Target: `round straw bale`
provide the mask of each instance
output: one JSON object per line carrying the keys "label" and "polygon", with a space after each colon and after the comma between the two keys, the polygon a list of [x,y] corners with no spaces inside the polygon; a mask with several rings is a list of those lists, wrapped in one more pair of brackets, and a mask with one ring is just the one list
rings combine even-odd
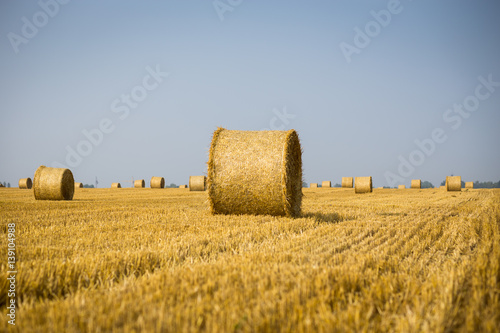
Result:
{"label": "round straw bale", "polygon": [[368,193],[372,192],[372,178],[371,176],[369,177],[355,177],[355,193]]}
{"label": "round straw bale", "polygon": [[83,188],[83,183],[79,182],[75,182],[75,188]]}
{"label": "round straw bale", "polygon": [[406,186],[404,185],[398,185],[398,189],[406,189]]}
{"label": "round straw bale", "polygon": [[185,184],[183,185],[179,185],[179,188],[184,189],[189,187]]}
{"label": "round straw bale", "polygon": [[205,191],[206,189],[206,177],[204,176],[190,176],[189,179],[189,187],[190,191]]}
{"label": "round straw bale", "polygon": [[150,187],[153,188],[164,188],[165,186],[165,181],[163,177],[157,177],[153,176],[151,179],[150,183]]}
{"label": "round straw bale", "polygon": [[472,182],[465,182],[465,188],[471,189],[474,188],[474,183]]}
{"label": "round straw bale", "polygon": [[417,180],[412,180],[411,183],[411,188],[414,189],[421,189],[421,180],[419,179]]}
{"label": "round straw bale", "polygon": [[32,187],[32,182],[31,178],[27,177],[29,178],[24,178],[20,179],[18,185],[20,189],[31,189]]}
{"label": "round straw bale", "polygon": [[330,188],[331,186],[331,181],[323,181],[322,184],[322,188]]}
{"label": "round straw bale", "polygon": [[342,181],[341,184],[342,188],[352,188],[353,186],[353,177],[342,177]]}
{"label": "round straw bale", "polygon": [[60,168],[54,168],[46,167],[42,165],[36,171],[34,177],[34,195],[36,200],[72,200],[74,193],[74,188],[75,184],[72,172],[68,169]]}
{"label": "round straw bale", "polygon": [[302,198],[302,167],[300,142],[296,130],[282,131],[238,131],[219,128],[214,133],[209,154],[207,185],[210,205],[212,213],[233,214],[264,214],[294,217],[300,215]]}
{"label": "round straw bale", "polygon": [[447,176],[446,179],[446,183],[447,191],[461,191],[461,176]]}
{"label": "round straw bale", "polygon": [[119,183],[112,183],[111,186],[111,188],[121,188],[121,184]]}
{"label": "round straw bale", "polygon": [[145,183],[144,179],[140,179],[142,180],[135,180],[134,183],[134,187],[137,188],[143,188],[145,187]]}
{"label": "round straw bale", "polygon": [[310,188],[318,188],[318,183],[310,183]]}

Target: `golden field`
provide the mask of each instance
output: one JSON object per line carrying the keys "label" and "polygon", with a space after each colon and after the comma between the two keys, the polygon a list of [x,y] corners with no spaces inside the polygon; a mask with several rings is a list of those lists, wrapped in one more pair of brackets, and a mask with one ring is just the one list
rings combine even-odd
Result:
{"label": "golden field", "polygon": [[[448,192],[438,189],[407,190],[385,189],[366,194],[354,194],[354,189],[304,189],[303,214],[300,218],[261,216],[209,215],[206,193],[179,189],[76,189],[73,201],[35,201],[32,190],[6,189],[0,190],[1,231],[0,248],[1,287],[0,292],[1,315],[0,331],[35,332],[184,332],[197,331],[220,332],[314,332],[496,332],[500,326],[500,190],[467,190]],[[16,327],[7,323],[7,223],[16,223],[17,267],[17,300]]]}

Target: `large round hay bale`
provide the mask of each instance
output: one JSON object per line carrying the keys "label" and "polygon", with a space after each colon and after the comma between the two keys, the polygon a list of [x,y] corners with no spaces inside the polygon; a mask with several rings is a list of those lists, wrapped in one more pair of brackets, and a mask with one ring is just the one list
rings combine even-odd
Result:
{"label": "large round hay bale", "polygon": [[75,188],[83,188],[83,183],[79,182],[75,182]]}
{"label": "large round hay bale", "polygon": [[353,177],[342,177],[342,181],[341,184],[342,188],[352,188],[353,186]]}
{"label": "large round hay bale", "polygon": [[184,184],[185,185],[179,185],[180,190],[181,189],[185,189],[188,188],[188,185]]}
{"label": "large round hay bale", "polygon": [[264,214],[294,217],[300,215],[302,198],[302,167],[300,142],[296,130],[282,131],[239,131],[220,128],[214,132],[209,155],[207,185],[210,205],[212,213],[233,214]]}
{"label": "large round hay bale", "polygon": [[54,168],[46,167],[42,165],[36,171],[34,177],[34,195],[36,200],[72,200],[74,193],[74,188],[75,184],[72,172],[68,169],[62,168]]}
{"label": "large round hay bale", "polygon": [[150,183],[150,187],[153,188],[160,188],[160,189],[165,187],[165,181],[163,177],[157,177],[153,176],[151,179]]}
{"label": "large round hay bale", "polygon": [[189,179],[189,187],[190,191],[205,191],[206,189],[206,177],[204,176],[190,176]]}
{"label": "large round hay bale", "polygon": [[119,183],[112,183],[111,186],[111,188],[121,188],[121,184]]}
{"label": "large round hay bale", "polygon": [[372,192],[373,187],[372,186],[372,178],[371,176],[369,177],[355,177],[355,193],[368,193]]}
{"label": "large round hay bale", "polygon": [[474,187],[474,183],[472,182],[465,182],[465,188],[469,189],[473,189]]}
{"label": "large round hay bale", "polygon": [[318,183],[310,183],[310,188],[318,188]]}
{"label": "large round hay bale", "polygon": [[411,188],[414,189],[421,189],[421,180],[417,179],[419,180],[411,180]]}
{"label": "large round hay bale", "polygon": [[322,188],[330,188],[331,186],[331,181],[323,181],[322,184]]}
{"label": "large round hay bale", "polygon": [[144,179],[140,179],[142,180],[135,180],[134,183],[134,187],[137,188],[143,188],[145,187],[145,183]]}
{"label": "large round hay bale", "polygon": [[398,189],[406,189],[406,186],[404,185],[398,185]]}
{"label": "large round hay bale", "polygon": [[461,176],[447,176],[446,179],[446,183],[447,191],[461,191]]}
{"label": "large round hay bale", "polygon": [[31,189],[32,187],[32,182],[31,178],[27,177],[29,178],[24,178],[20,179],[18,185],[20,190],[21,189]]}

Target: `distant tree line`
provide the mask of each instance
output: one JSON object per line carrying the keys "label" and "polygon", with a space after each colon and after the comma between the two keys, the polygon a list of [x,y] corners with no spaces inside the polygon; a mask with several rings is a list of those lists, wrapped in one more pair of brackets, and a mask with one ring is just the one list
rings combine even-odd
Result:
{"label": "distant tree line", "polygon": [[2,187],[9,187],[10,189],[11,185],[9,181],[8,183],[4,181],[5,182],[1,183],[0,184],[4,186]]}

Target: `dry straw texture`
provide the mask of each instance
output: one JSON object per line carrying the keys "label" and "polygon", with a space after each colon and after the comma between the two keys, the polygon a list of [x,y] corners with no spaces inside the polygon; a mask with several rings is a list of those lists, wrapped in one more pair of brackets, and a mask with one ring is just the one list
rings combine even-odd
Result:
{"label": "dry straw texture", "polygon": [[20,189],[31,189],[32,187],[32,182],[31,178],[27,177],[29,178],[24,178],[20,179],[18,185]]}
{"label": "dry straw texture", "polygon": [[186,185],[179,185],[179,188],[184,189],[189,187]]}
{"label": "dry straw texture", "polygon": [[34,177],[34,195],[36,200],[72,200],[74,191],[75,182],[72,173],[69,169],[59,168],[54,168],[46,167],[42,165],[36,171]]}
{"label": "dry straw texture", "polygon": [[83,188],[83,183],[79,182],[75,182],[75,188]]}
{"label": "dry straw texture", "polygon": [[165,186],[165,181],[163,177],[157,177],[153,176],[151,179],[150,183],[150,187],[153,188],[164,188]]}
{"label": "dry straw texture", "polygon": [[119,183],[112,183],[111,186],[111,188],[121,188],[121,184]]}
{"label": "dry straw texture", "polygon": [[369,177],[355,177],[355,193],[368,193],[372,192],[373,187],[372,186],[372,178],[371,176]]}
{"label": "dry straw texture", "polygon": [[145,183],[144,179],[140,179],[142,180],[138,180],[134,181],[134,187],[137,188],[143,188],[145,187]]}
{"label": "dry straw texture", "polygon": [[190,191],[205,191],[206,189],[206,177],[204,176],[190,176],[189,179],[189,187]]}
{"label": "dry straw texture", "polygon": [[239,131],[220,128],[214,132],[209,155],[207,185],[210,205],[212,213],[233,214],[264,214],[294,217],[299,215],[301,211],[302,193],[302,174],[301,149],[299,139],[295,130],[283,131]]}
{"label": "dry straw texture", "polygon": [[446,186],[445,185],[438,187],[442,190],[445,190],[446,188]]}
{"label": "dry straw texture", "polygon": [[323,181],[322,184],[322,188],[330,188],[331,186],[331,181]]}
{"label": "dry straw texture", "polygon": [[474,188],[474,183],[472,182],[465,182],[465,188],[471,189]]}
{"label": "dry straw texture", "polygon": [[341,184],[342,188],[352,188],[353,186],[353,177],[342,177],[342,181]]}
{"label": "dry straw texture", "polygon": [[398,189],[406,189],[406,186],[404,185],[398,185]]}
{"label": "dry straw texture", "polygon": [[461,176],[447,176],[446,179],[446,183],[447,191],[461,191]]}
{"label": "dry straw texture", "polygon": [[421,180],[412,180],[411,183],[411,188],[414,189],[421,189]]}
{"label": "dry straw texture", "polygon": [[310,188],[318,188],[318,183],[310,183]]}

